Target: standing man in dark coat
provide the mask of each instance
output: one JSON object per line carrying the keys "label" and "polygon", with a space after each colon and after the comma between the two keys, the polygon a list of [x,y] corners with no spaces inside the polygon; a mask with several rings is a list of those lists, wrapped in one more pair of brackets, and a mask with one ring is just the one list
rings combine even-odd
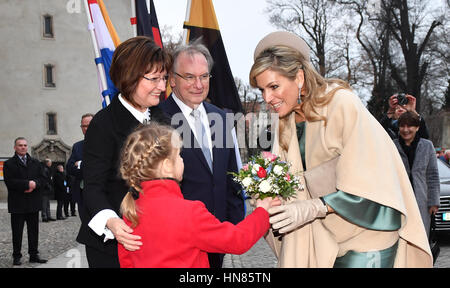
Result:
{"label": "standing man in dark coat", "polygon": [[42,207],[41,214],[43,222],[55,221],[55,219],[51,217],[50,203],[50,199],[53,198],[54,194],[52,164],[52,160],[47,158],[43,161],[43,172],[44,182],[41,187],[42,199]]}
{"label": "standing man in dark coat", "polygon": [[[64,220],[67,218],[64,218],[62,212],[67,197],[67,187],[66,174],[65,176],[63,165],[58,165],[55,173],[53,178],[54,180],[54,185],[55,199],[57,200],[56,219],[59,220]],[[68,213],[66,209],[66,217]]]}
{"label": "standing man in dark coat", "polygon": [[33,158],[27,153],[28,149],[28,144],[26,138],[18,137],[14,143],[15,155],[4,163],[4,180],[8,190],[8,211],[11,215],[12,236],[13,246],[13,265],[21,265],[21,249],[24,224],[27,223],[28,243],[28,251],[31,263],[44,263],[48,261],[39,258],[38,251],[39,213],[42,206],[42,199],[41,188],[44,182],[41,162]]}
{"label": "standing man in dark coat", "polygon": [[[71,188],[72,200],[77,203],[79,211],[82,201],[81,196],[84,185],[82,175],[82,157],[83,153],[84,139],[75,143],[72,148],[72,152],[66,166],[66,170],[68,175],[72,176],[74,180],[71,184]],[[94,116],[95,115],[88,113],[81,116],[81,125],[80,125],[83,135],[85,135],[91,121]],[[72,212],[72,216],[74,216],[76,210],[71,208]]]}
{"label": "standing man in dark coat", "polygon": [[[181,154],[185,164],[185,168],[181,185],[181,190],[185,199],[202,201],[208,210],[220,221],[228,221],[234,224],[239,223],[244,217],[244,201],[240,193],[241,187],[232,180],[228,172],[237,172],[237,166],[233,140],[231,132],[233,125],[227,122],[225,112],[215,106],[204,101],[208,95],[209,87],[210,73],[213,63],[212,58],[208,50],[204,45],[195,43],[179,48],[174,54],[174,63],[170,82],[173,92],[159,107],[172,118],[172,126],[178,130],[183,138],[183,146]],[[222,268],[223,254],[208,253],[210,268]]]}

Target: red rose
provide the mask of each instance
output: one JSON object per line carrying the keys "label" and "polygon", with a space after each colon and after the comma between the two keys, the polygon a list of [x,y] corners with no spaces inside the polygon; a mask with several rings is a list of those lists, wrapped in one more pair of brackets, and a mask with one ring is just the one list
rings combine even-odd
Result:
{"label": "red rose", "polygon": [[266,170],[262,167],[260,167],[258,172],[257,173],[258,177],[260,178],[264,178],[268,175],[267,174]]}

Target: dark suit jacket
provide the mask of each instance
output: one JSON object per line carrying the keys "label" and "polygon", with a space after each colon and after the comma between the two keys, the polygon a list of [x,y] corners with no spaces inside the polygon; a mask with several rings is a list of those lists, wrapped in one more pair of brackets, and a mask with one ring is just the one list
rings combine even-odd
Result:
{"label": "dark suit jacket", "polygon": [[[221,143],[213,146],[213,174],[209,168],[207,162],[200,148],[198,144],[194,145],[195,138],[189,126],[180,109],[174,100],[172,95],[158,106],[172,119],[172,126],[181,132],[179,128],[187,125],[190,135],[181,135],[183,139],[183,148],[181,152],[185,167],[181,185],[181,189],[185,199],[192,200],[199,200],[203,202],[208,210],[221,221],[227,221],[236,224],[243,220],[244,216],[244,202],[240,193],[241,187],[232,180],[228,172],[237,172],[237,167],[234,148],[231,133],[232,125],[228,125],[226,129],[221,129],[222,135],[215,135],[214,129],[211,129],[213,144],[215,140],[222,139]],[[213,105],[203,101],[203,103],[212,127],[216,124],[211,119],[219,116],[225,124],[226,122],[225,112]],[[177,117],[173,118],[176,113],[180,113],[182,123],[173,123]],[[209,113],[214,113],[214,117]]]}
{"label": "dark suit jacket", "polygon": [[84,139],[75,143],[72,148],[72,152],[70,157],[66,165],[67,174],[73,176],[75,180],[71,184],[71,188],[72,198],[75,202],[80,203],[81,199],[80,183],[82,179],[82,164],[79,169],[74,165],[76,161],[82,160],[83,149],[84,143]]}
{"label": "dark suit jacket", "polygon": [[67,184],[66,177],[65,173],[57,171],[56,171],[53,178],[55,195],[55,199],[61,201],[66,199],[67,191]]}
{"label": "dark suit jacket", "polygon": [[[103,241],[104,236],[99,236],[88,227],[88,223],[100,210],[109,209],[113,210],[119,215],[120,204],[128,189],[126,182],[119,177],[119,165],[121,149],[127,137],[140,123],[120,102],[117,96],[112,101],[110,105],[96,114],[91,121],[89,127],[85,136],[83,152],[83,170],[84,188],[82,192],[83,204],[80,211],[82,224],[76,241],[101,251],[113,255],[117,255],[117,241],[113,240]],[[170,123],[164,117],[164,113],[156,107],[151,107],[151,121]]]}
{"label": "dark suit jacket", "polygon": [[[4,163],[4,180],[8,190],[8,213],[34,213],[40,211],[42,207],[42,195],[41,188],[44,182],[43,173],[43,167],[41,163],[27,154],[27,163],[26,167],[16,154]],[[36,188],[30,193],[24,193],[25,190],[28,190],[30,180],[36,181]]]}

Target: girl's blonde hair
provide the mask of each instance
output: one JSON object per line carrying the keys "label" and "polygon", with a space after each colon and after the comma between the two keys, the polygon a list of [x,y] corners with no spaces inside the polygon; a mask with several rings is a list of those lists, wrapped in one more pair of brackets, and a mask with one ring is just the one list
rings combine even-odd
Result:
{"label": "girl's blonde hair", "polygon": [[[321,76],[314,68],[311,63],[306,59],[304,55],[297,50],[283,45],[277,45],[266,49],[257,56],[250,72],[249,78],[251,86],[257,87],[256,77],[260,74],[269,69],[293,81],[296,79],[299,70],[303,70],[304,74],[304,82],[303,86],[307,88],[306,93],[302,98],[301,112],[305,115],[306,120],[310,122],[323,121],[326,126],[327,117],[321,115],[317,112],[316,108],[325,106],[331,101],[337,90],[344,89],[351,89],[348,83],[339,79],[327,79]],[[286,142],[290,135],[285,135],[293,132],[286,129],[290,117],[285,117],[280,120],[279,126],[280,128],[280,147],[287,151],[288,147]],[[335,88],[325,94],[326,89],[332,84],[337,84]]]}
{"label": "girl's blonde hair", "polygon": [[135,202],[142,190],[141,185],[142,182],[154,179],[160,177],[158,168],[161,161],[168,159],[174,159],[176,149],[181,147],[181,140],[179,135],[174,129],[169,126],[154,124],[139,126],[134,132],[129,135],[122,149],[120,165],[120,175],[131,189],[126,195],[123,200],[120,208],[122,215],[132,222],[133,227],[137,226],[138,222],[137,208]]}

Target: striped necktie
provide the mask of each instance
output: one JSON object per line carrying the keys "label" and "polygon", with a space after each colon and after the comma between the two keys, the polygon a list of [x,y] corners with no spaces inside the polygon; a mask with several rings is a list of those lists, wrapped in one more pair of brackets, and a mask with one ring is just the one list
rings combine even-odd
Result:
{"label": "striped necktie", "polygon": [[19,157],[25,166],[27,165],[27,160],[26,155],[24,156],[19,156]]}

